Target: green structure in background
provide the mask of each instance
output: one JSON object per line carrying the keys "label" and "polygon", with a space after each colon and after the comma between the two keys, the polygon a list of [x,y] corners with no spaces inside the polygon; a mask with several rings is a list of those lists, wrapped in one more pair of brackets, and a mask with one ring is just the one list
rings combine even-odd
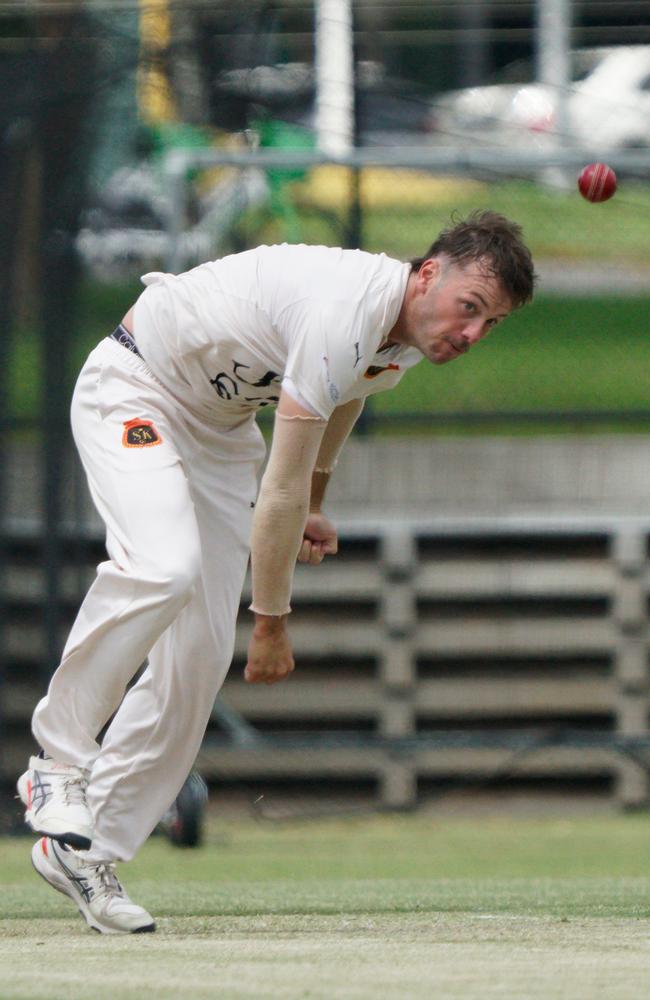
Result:
{"label": "green structure in background", "polygon": [[[218,134],[213,130],[178,121],[162,121],[152,124],[139,124],[136,136],[136,152],[149,163],[159,175],[165,158],[171,150],[198,150],[213,147],[218,140]],[[264,206],[264,215],[270,217],[279,228],[279,237],[289,243],[305,242],[306,236],[302,220],[291,193],[291,184],[306,178],[307,169],[270,169],[266,171],[269,193],[268,201]],[[251,130],[256,137],[260,148],[285,150],[289,151],[311,149],[315,147],[315,137],[308,129],[276,119],[261,119],[252,123]],[[195,181],[202,172],[202,168],[189,168],[187,175],[187,182]]]}
{"label": "green structure in background", "polygon": [[[293,202],[290,191],[290,186],[293,182],[303,180],[308,172],[303,169],[274,169],[266,171],[270,192],[270,210],[272,215],[279,220],[284,231],[284,239],[291,244],[304,241],[300,217]],[[284,150],[312,150],[315,146],[315,135],[307,129],[276,119],[254,121],[253,127],[259,136],[260,147]]]}

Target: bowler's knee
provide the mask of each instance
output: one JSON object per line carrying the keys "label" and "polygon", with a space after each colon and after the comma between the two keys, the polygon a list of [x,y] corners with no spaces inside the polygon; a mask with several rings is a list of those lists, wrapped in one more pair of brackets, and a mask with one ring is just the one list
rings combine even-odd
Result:
{"label": "bowler's knee", "polygon": [[169,553],[164,557],[158,558],[151,570],[151,577],[164,600],[178,606],[182,606],[188,602],[193,593],[201,575],[201,560],[199,551],[188,550],[177,553]]}

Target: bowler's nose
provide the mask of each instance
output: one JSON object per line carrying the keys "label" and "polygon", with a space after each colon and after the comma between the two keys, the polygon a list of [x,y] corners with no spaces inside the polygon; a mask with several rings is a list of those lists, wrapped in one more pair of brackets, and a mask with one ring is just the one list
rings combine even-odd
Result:
{"label": "bowler's nose", "polygon": [[470,346],[481,340],[488,330],[488,326],[483,319],[477,318],[468,324],[463,331],[463,336],[469,346]]}

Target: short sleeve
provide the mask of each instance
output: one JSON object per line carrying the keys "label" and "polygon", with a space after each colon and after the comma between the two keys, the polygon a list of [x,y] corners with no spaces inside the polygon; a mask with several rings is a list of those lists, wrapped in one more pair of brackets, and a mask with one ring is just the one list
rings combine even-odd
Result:
{"label": "short sleeve", "polygon": [[167,279],[175,277],[172,273],[153,271],[141,275],[140,279],[143,285],[147,287],[164,282]]}
{"label": "short sleeve", "polygon": [[369,318],[363,301],[335,303],[312,300],[292,316],[293,331],[284,376],[324,420],[328,419],[332,412],[348,394],[362,372],[363,359],[374,354],[383,333]]}
{"label": "short sleeve", "polygon": [[315,248],[315,256],[307,255],[308,264],[293,285],[298,292],[273,317],[287,351],[283,376],[323,419],[327,419],[338,405],[354,396],[363,395],[363,374],[374,358],[379,347],[396,322],[404,297],[409,271],[409,266],[381,255],[372,255],[362,251]]}

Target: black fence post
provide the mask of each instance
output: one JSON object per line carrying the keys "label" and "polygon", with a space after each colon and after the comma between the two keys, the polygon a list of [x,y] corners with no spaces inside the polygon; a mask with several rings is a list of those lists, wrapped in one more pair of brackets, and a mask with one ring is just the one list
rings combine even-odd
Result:
{"label": "black fence post", "polygon": [[9,403],[10,387],[9,373],[15,309],[14,294],[14,259],[20,200],[20,195],[30,131],[28,119],[18,119],[13,121],[5,120],[0,126],[0,651],[0,746],[5,747],[5,685],[7,666],[7,636],[9,592],[8,559],[9,526],[8,521],[8,476],[10,445],[12,438],[12,416]]}
{"label": "black fence post", "polygon": [[65,557],[63,527],[65,472],[69,449],[70,345],[74,329],[79,266],[75,243],[86,180],[89,144],[89,113],[93,92],[93,38],[81,9],[72,10],[53,21],[43,19],[54,40],[41,54],[40,65],[39,139],[42,153],[42,200],[40,262],[41,290],[40,329],[43,375],[41,409],[43,481],[42,553],[45,582],[44,626],[45,656],[44,672],[47,680],[60,655],[63,628],[61,589],[61,573]]}

